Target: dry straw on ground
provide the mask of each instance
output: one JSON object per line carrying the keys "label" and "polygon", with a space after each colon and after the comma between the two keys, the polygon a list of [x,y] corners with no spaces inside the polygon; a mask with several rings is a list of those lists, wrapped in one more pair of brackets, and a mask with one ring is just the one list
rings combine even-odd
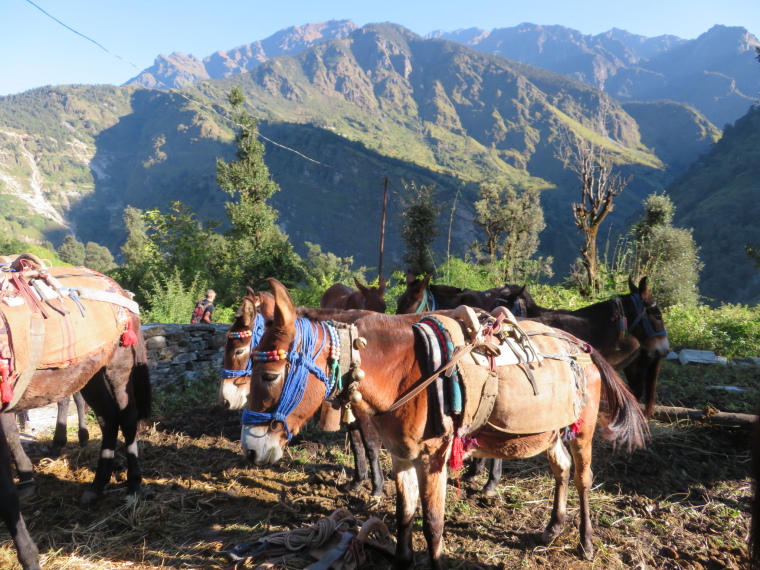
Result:
{"label": "dry straw on ground", "polygon": [[[271,532],[305,527],[342,506],[361,518],[379,516],[394,530],[394,488],[386,483],[386,496],[380,504],[367,505],[368,491],[348,494],[340,490],[351,475],[351,460],[343,435],[324,434],[310,427],[289,450],[284,461],[271,469],[251,470],[239,450],[239,415],[208,405],[171,418],[161,418],[141,439],[145,491],[137,502],[127,503],[120,483],[112,482],[101,502],[84,509],[77,502],[85,484],[90,481],[99,450],[98,429],[87,449],[77,450],[72,442],[59,460],[43,459],[40,446],[34,447],[39,493],[23,503],[23,512],[42,553],[43,567],[49,570],[229,569],[235,566],[220,553],[242,542],[253,542]],[[521,568],[588,569],[659,568],[745,568],[751,484],[748,478],[750,433],[746,430],[683,424],[653,424],[653,438],[649,448],[627,457],[598,442],[594,459],[595,489],[591,495],[597,555],[591,563],[577,555],[577,496],[571,491],[570,519],[563,534],[550,546],[539,545],[536,535],[548,520],[554,484],[544,458],[505,463],[505,475],[495,499],[486,501],[473,489],[450,479],[445,540],[452,568],[473,569]],[[1,568],[19,568],[7,534],[3,529],[0,562]],[[414,538],[418,567],[427,567],[424,538],[419,526]],[[290,560],[279,568],[304,568],[311,559]],[[388,567],[384,558],[373,554],[367,567]],[[386,456],[383,461],[387,476],[391,464]],[[238,564],[238,568],[253,568],[256,564]]]}

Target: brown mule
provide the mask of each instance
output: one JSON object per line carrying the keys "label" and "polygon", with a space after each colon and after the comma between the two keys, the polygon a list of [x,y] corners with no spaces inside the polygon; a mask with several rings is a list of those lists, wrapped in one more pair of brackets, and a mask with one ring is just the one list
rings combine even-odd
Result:
{"label": "brown mule", "polygon": [[[250,383],[250,367],[253,350],[258,344],[264,321],[273,319],[274,313],[274,298],[272,294],[264,291],[255,292],[248,286],[247,293],[235,315],[235,320],[229,330],[224,352],[223,369],[220,391],[220,399],[229,409],[243,409],[248,399]],[[347,424],[350,445],[354,459],[354,476],[345,489],[352,491],[359,489],[366,479],[370,479],[372,497],[382,496],[385,481],[380,460],[381,441],[367,416],[358,412],[355,420]],[[301,308],[299,312],[309,314],[310,318],[317,320],[334,320],[345,323],[351,323],[367,313],[359,310],[321,309],[311,309]]]}
{"label": "brown mule", "polygon": [[406,276],[406,289],[398,299],[396,314],[404,314],[419,313],[429,311],[454,309],[460,305],[464,305],[489,311],[502,304],[501,299],[518,291],[520,287],[516,285],[509,285],[482,291],[460,288],[444,285],[430,285],[431,274],[427,274],[421,279],[417,279],[413,273],[408,272]]}
{"label": "brown mule", "polygon": [[[411,326],[416,315],[390,316],[369,313],[354,322],[366,345],[361,351],[361,368],[365,374],[347,388],[354,405],[369,415],[392,457],[397,491],[397,547],[394,568],[409,568],[413,566],[412,532],[418,498],[422,501],[423,523],[432,569],[439,570],[446,568],[442,536],[444,523],[447,462],[453,439],[450,432],[441,436],[433,432],[428,420],[428,391],[424,390],[396,409],[388,410],[425,377],[425,358]],[[253,364],[249,399],[240,440],[244,450],[254,465],[268,465],[278,460],[286,443],[319,408],[326,394],[326,386],[317,371],[326,369],[329,351],[304,350],[303,346],[319,346],[325,339],[325,327],[299,316],[287,291],[277,280],[270,279],[275,295],[275,312],[259,344],[263,356]],[[574,439],[569,442],[572,460],[562,441],[559,428],[527,435],[492,429],[488,424],[477,434],[477,444],[470,452],[475,456],[487,456],[511,459],[528,457],[544,452],[549,459],[556,482],[553,512],[542,536],[547,543],[558,535],[566,518],[566,503],[571,464],[575,462],[574,479],[580,499],[580,544],[587,558],[593,554],[589,493],[592,481],[591,464],[592,442],[602,400],[605,405],[605,435],[618,444],[634,448],[644,445],[648,434],[647,424],[635,400],[611,367],[595,352],[591,352],[592,363],[584,365],[585,389]],[[574,384],[576,377],[569,365],[564,375],[558,375],[556,367],[546,367],[552,377]],[[524,383],[526,375],[520,367],[512,367],[508,371]],[[268,355],[284,353],[288,358],[276,360]],[[534,366],[533,375],[543,375],[542,366]],[[543,333],[552,333],[552,329],[535,324]],[[497,408],[504,402],[501,395],[496,401]]]}
{"label": "brown mule", "polygon": [[358,290],[354,290],[343,284],[337,283],[329,287],[322,295],[320,301],[320,308],[368,310],[381,313],[385,313],[386,309],[386,303],[383,297],[386,286],[386,279],[381,279],[378,287],[369,287],[364,285],[355,278],[353,279]]}

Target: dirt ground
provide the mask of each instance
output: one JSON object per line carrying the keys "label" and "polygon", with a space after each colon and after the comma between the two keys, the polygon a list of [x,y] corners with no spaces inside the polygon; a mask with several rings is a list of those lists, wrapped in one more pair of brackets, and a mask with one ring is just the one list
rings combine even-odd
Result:
{"label": "dirt ground", "polygon": [[[253,569],[268,558],[234,562],[223,552],[244,543],[257,544],[258,539],[277,531],[305,528],[341,507],[363,520],[376,515],[394,532],[395,488],[386,482],[385,496],[379,504],[367,504],[369,484],[360,492],[347,493],[342,490],[352,473],[352,463],[344,433],[326,434],[311,426],[296,438],[279,464],[270,469],[251,469],[239,450],[239,414],[214,406],[202,406],[174,417],[157,418],[141,440],[145,489],[139,501],[126,503],[121,471],[101,501],[85,509],[77,504],[85,484],[91,480],[99,449],[99,432],[94,427],[91,442],[83,451],[76,447],[73,436],[61,459],[45,459],[45,440],[30,448],[37,467],[38,495],[23,501],[23,514],[40,549],[44,568],[60,570],[107,569]],[[571,490],[568,525],[551,546],[539,545],[537,537],[550,516],[553,483],[544,457],[505,463],[505,473],[496,498],[484,501],[477,491],[486,478],[469,487],[450,476],[445,537],[450,568],[475,569],[527,568],[582,569],[664,568],[668,569],[745,568],[751,482],[748,477],[750,432],[746,429],[717,428],[700,425],[651,423],[653,438],[648,449],[629,455],[615,452],[602,442],[596,445],[594,462],[595,484],[591,499],[596,555],[590,562],[578,555],[577,495]],[[0,568],[19,568],[6,530],[1,529]],[[420,524],[415,531],[416,568],[429,567]],[[275,568],[304,568],[314,559],[302,557],[275,564]],[[387,568],[389,563],[379,554],[369,552],[365,568]],[[383,461],[387,477],[391,468],[387,454]]]}

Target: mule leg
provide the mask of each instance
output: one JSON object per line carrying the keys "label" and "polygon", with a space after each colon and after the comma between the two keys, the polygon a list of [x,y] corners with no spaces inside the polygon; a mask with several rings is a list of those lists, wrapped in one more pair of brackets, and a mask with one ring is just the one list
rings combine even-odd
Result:
{"label": "mule leg", "polygon": [[105,486],[110,480],[113,471],[115,450],[118,437],[119,423],[118,416],[119,412],[117,404],[109,390],[106,384],[102,369],[82,388],[81,392],[85,400],[95,413],[102,433],[102,439],[101,452],[93,481],[80,499],[80,503],[85,505],[90,503],[100,496]]}
{"label": "mule leg", "polygon": [[495,496],[497,487],[502,477],[503,460],[499,459],[489,459],[490,467],[489,478],[482,491],[483,495],[486,497],[491,497]]}
{"label": "mule leg", "polygon": [[70,397],[68,396],[59,401],[57,405],[57,417],[52,446],[50,453],[51,457],[56,457],[60,456],[62,450],[65,446],[67,442],[67,425]]}
{"label": "mule leg", "polygon": [[412,568],[413,562],[412,533],[415,513],[419,496],[419,489],[417,477],[414,467],[411,462],[394,456],[393,461],[394,474],[397,490],[396,501],[397,544],[393,567],[397,570]]}
{"label": "mule leg", "polygon": [[442,570],[448,567],[444,553],[443,532],[445,516],[446,480],[447,471],[446,460],[448,455],[442,448],[438,453],[420,457],[415,463],[420,490],[423,516],[423,531],[427,541],[432,570]]}
{"label": "mule leg", "polygon": [[383,493],[385,480],[380,460],[380,452],[382,444],[380,437],[368,417],[362,415],[358,417],[360,432],[369,465],[372,487],[372,497],[380,497]]}
{"label": "mule leg", "polygon": [[[14,484],[10,461],[10,452],[0,423],[0,516],[3,520],[15,544],[18,560],[24,570],[40,570],[38,559],[38,550],[27,529],[20,510],[20,503],[18,493]],[[11,413],[1,415],[11,417],[15,423],[15,414]]]}
{"label": "mule leg", "polygon": [[579,496],[580,508],[580,546],[586,559],[591,560],[594,554],[593,541],[593,530],[590,512],[589,493],[592,485],[593,475],[591,467],[593,427],[592,425],[590,434],[586,435],[582,432],[570,445],[575,466],[574,473],[574,483]]}
{"label": "mule leg", "polygon": [[550,520],[541,537],[544,544],[550,544],[560,533],[567,517],[566,509],[568,494],[569,480],[572,463],[571,458],[561,439],[558,436],[553,445],[547,449],[545,453],[551,467],[555,480],[554,500]]}
{"label": "mule leg", "polygon": [[81,447],[85,447],[89,440],[89,432],[86,421],[87,411],[87,405],[83,397],[80,392],[75,392],[72,396],[77,409],[78,421],[78,440]]}
{"label": "mule leg", "polygon": [[353,479],[347,484],[346,489],[349,491],[354,491],[360,489],[363,482],[368,476],[368,468],[365,450],[360,431],[358,420],[347,424],[350,445],[354,460],[354,472]]}
{"label": "mule leg", "polygon": [[31,461],[23,448],[20,435],[16,421],[16,414],[13,412],[4,412],[0,414],[0,422],[2,426],[10,455],[15,463],[19,482],[17,490],[20,496],[26,496],[34,494],[36,485],[33,476],[33,465]]}
{"label": "mule leg", "polygon": [[487,458],[475,458],[470,461],[468,468],[466,472],[462,478],[463,481],[469,483],[473,483],[478,476],[482,474],[483,471],[486,466]]}

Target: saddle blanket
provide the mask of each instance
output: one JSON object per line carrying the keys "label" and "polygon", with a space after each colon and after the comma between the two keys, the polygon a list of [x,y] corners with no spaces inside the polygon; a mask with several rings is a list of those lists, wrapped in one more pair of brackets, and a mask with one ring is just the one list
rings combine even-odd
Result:
{"label": "saddle blanket", "polygon": [[[575,423],[585,402],[585,366],[591,362],[588,354],[582,351],[582,343],[563,332],[532,321],[517,321],[513,319],[502,322],[500,331],[486,338],[479,336],[475,338],[475,348],[459,360],[456,366],[461,385],[463,405],[458,424],[470,435],[485,427],[512,434],[533,434],[564,428]],[[471,323],[440,315],[434,315],[450,336],[456,352],[466,345],[473,336]],[[487,313],[482,315],[494,321]]]}
{"label": "saddle blanket", "polygon": [[138,310],[136,305],[116,283],[104,275],[83,267],[52,267],[40,272],[32,271],[15,273],[3,271],[4,285],[0,298],[0,362],[4,359],[10,373],[9,380],[13,384],[30,365],[38,369],[63,367],[80,362],[100,350],[119,342],[122,334],[132,326],[130,313]]}

